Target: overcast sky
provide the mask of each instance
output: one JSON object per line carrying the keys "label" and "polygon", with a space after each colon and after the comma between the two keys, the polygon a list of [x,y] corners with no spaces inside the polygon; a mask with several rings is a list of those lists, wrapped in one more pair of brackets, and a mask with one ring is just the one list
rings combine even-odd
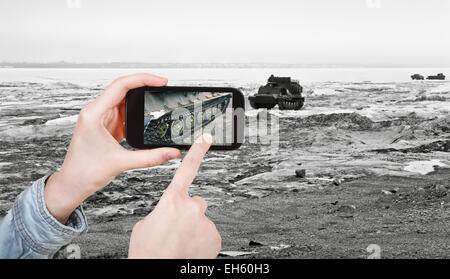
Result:
{"label": "overcast sky", "polygon": [[450,66],[450,1],[444,0],[278,0],[265,1],[225,0],[220,1],[206,0],[149,0],[145,1],[131,0],[0,0],[0,61],[16,62],[20,61],[31,62],[65,61],[76,62],[207,62],[333,64],[409,65]]}

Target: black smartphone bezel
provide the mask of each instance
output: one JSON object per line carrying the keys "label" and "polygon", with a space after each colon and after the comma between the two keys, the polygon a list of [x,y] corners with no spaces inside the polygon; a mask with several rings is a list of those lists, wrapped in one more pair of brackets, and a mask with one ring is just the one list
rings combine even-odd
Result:
{"label": "black smartphone bezel", "polygon": [[[127,92],[126,99],[125,124],[125,134],[127,143],[133,148],[142,149],[151,149],[161,147],[172,147],[184,150],[188,150],[191,145],[175,145],[153,144],[143,144],[143,133],[144,119],[143,115],[144,107],[144,95],[146,91],[161,92],[166,92],[170,95],[170,92],[190,91],[197,92],[209,92],[232,93],[232,103],[233,111],[241,107],[244,112],[245,110],[245,102],[243,94],[238,89],[229,87],[197,87],[175,86],[153,87],[148,86],[144,87],[136,88]],[[238,123],[238,119],[237,115],[233,114],[233,143],[230,145],[211,145],[210,150],[233,150],[237,149],[241,146],[244,135],[245,120],[243,116],[242,123]]]}

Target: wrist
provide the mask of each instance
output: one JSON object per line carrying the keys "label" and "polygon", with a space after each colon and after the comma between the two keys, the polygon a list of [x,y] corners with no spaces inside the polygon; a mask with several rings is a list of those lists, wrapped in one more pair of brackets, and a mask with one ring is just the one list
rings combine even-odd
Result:
{"label": "wrist", "polygon": [[60,223],[65,224],[72,213],[91,193],[86,190],[81,185],[77,184],[76,180],[72,179],[63,172],[61,171],[57,171],[48,178],[44,190],[44,194],[46,205],[48,210]]}

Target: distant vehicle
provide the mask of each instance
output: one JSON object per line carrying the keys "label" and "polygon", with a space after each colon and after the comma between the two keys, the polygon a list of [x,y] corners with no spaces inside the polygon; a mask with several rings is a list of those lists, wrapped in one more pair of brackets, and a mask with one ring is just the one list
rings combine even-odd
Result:
{"label": "distant vehicle", "polygon": [[273,75],[271,75],[268,80],[266,85],[262,86],[258,89],[258,93],[253,96],[249,96],[249,101],[251,106],[255,109],[264,108],[271,109],[277,105],[280,110],[298,110],[302,108],[304,103],[304,98],[301,93],[302,93],[303,89],[299,82],[288,77],[276,77]]}
{"label": "distant vehicle", "polygon": [[427,80],[445,80],[445,75],[443,73],[439,73],[436,75],[429,76],[428,75]]}
{"label": "distant vehicle", "polygon": [[411,76],[411,79],[414,80],[424,80],[424,76],[419,74],[415,74]]}

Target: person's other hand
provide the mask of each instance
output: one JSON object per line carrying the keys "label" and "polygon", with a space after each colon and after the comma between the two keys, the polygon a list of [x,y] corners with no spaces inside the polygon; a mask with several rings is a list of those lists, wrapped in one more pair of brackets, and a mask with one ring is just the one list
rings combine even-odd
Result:
{"label": "person's other hand", "polygon": [[210,146],[212,140],[210,135],[204,135],[194,143],[180,165],[172,181],[162,196],[159,202],[152,212],[134,226],[131,236],[129,250],[129,258],[215,258],[221,250],[221,237],[213,222],[204,215],[208,204],[203,198],[196,196],[191,198],[188,193],[189,188],[196,175],[203,158]]}
{"label": "person's other hand", "polygon": [[62,166],[59,171],[55,173],[48,179],[45,189],[45,199],[48,210],[59,222],[64,223],[76,207],[80,205],[85,199],[96,191],[106,186],[115,176],[124,171],[134,169],[152,167],[181,156],[180,150],[173,148],[161,148],[150,150],[129,151],[122,147],[119,143],[125,136],[125,97],[127,92],[132,89],[144,86],[163,86],[167,85],[167,79],[148,74],[136,74],[119,78],[109,85],[99,97],[84,107],[80,112],[72,139]]}

